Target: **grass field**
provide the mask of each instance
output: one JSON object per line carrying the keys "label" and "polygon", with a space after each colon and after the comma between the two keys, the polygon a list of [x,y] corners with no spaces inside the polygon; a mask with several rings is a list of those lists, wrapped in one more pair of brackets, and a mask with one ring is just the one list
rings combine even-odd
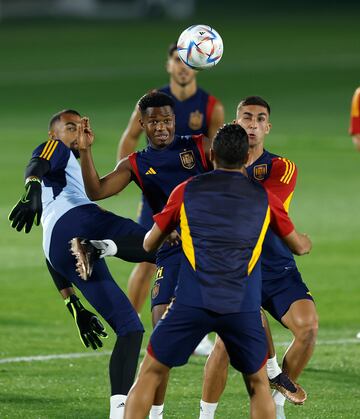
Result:
{"label": "grass field", "polygon": [[[167,46],[188,23],[145,22],[141,24],[119,23],[54,22],[6,23],[0,26],[0,136],[1,140],[0,249],[0,418],[97,418],[105,418],[108,411],[108,389],[107,362],[114,339],[110,337],[99,357],[81,347],[71,320],[46,271],[41,246],[41,228],[35,228],[30,235],[15,233],[8,225],[7,214],[22,193],[23,171],[34,147],[46,139],[48,118],[56,111],[70,106],[90,116],[96,135],[95,158],[100,174],[112,170],[118,141],[137,99],[147,90],[167,83],[164,63]],[[360,327],[359,299],[360,295],[359,267],[360,230],[358,216],[360,205],[359,182],[360,155],[354,152],[347,132],[351,94],[360,81],[359,25],[356,15],[315,17],[283,17],[240,21],[234,19],[209,21],[223,36],[225,47],[223,60],[216,69],[199,74],[199,84],[221,99],[226,107],[226,119],[231,121],[239,98],[252,94],[263,95],[271,103],[273,130],[268,139],[268,148],[295,161],[299,169],[298,186],[292,203],[291,214],[299,228],[311,235],[314,245],[312,255],[297,260],[303,275],[316,300],[320,318],[319,343],[312,359],[300,380],[310,395],[304,407],[286,406],[287,418],[358,418],[360,409],[360,344],[354,338]],[[204,359],[192,357],[187,366],[173,371],[166,402],[166,418],[197,418],[201,388],[201,379]],[[247,417],[248,403],[241,378],[231,369],[227,387],[218,409],[218,418]],[[102,202],[103,207],[134,218],[139,194],[134,186],[119,196]],[[109,266],[120,284],[124,287],[132,265],[112,259]],[[289,332],[272,322],[274,336],[280,357],[291,338]],[[89,356],[25,362],[13,358],[75,353]],[[151,331],[148,305],[142,314],[146,329],[144,347]]]}

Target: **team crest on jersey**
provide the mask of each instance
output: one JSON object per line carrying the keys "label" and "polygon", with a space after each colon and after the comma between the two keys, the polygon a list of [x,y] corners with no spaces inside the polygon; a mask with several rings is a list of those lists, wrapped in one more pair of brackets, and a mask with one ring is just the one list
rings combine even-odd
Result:
{"label": "team crest on jersey", "polygon": [[152,290],[151,295],[152,299],[155,299],[159,294],[160,284],[156,282],[155,282],[153,287]]}
{"label": "team crest on jersey", "polygon": [[199,111],[197,110],[195,111],[190,113],[189,120],[188,124],[190,129],[195,131],[201,129],[203,122],[204,115]]}
{"label": "team crest on jersey", "polygon": [[192,169],[195,165],[195,158],[194,154],[192,150],[188,150],[190,151],[185,151],[179,154],[181,162],[183,167],[187,169]]}
{"label": "team crest on jersey", "polygon": [[263,164],[255,166],[253,170],[254,178],[258,180],[263,180],[267,174],[267,164]]}

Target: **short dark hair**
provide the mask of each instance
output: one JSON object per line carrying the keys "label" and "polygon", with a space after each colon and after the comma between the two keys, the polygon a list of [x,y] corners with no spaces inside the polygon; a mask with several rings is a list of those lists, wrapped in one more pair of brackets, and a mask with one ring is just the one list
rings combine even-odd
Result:
{"label": "short dark hair", "polygon": [[175,105],[173,99],[168,95],[162,92],[158,91],[150,91],[152,92],[146,94],[140,98],[138,102],[138,106],[141,113],[141,114],[145,114],[147,108],[152,107],[157,107],[170,106],[174,112],[174,107]]}
{"label": "short dark hair", "polygon": [[170,44],[168,48],[168,57],[171,57],[175,50],[176,52],[177,48],[177,42],[174,42]]}
{"label": "short dark hair", "polygon": [[270,106],[262,97],[258,96],[249,96],[239,102],[237,109],[237,113],[239,112],[240,108],[244,106],[255,105],[261,106],[267,109],[269,116],[271,111]]}
{"label": "short dark hair", "polygon": [[75,110],[70,109],[67,109],[60,111],[53,115],[50,120],[49,123],[48,129],[50,130],[56,122],[60,121],[62,115],[65,114],[72,114],[81,117],[80,113]]}
{"label": "short dark hair", "polygon": [[248,137],[246,131],[240,125],[231,123],[232,124],[227,124],[218,130],[213,140],[212,147],[215,154],[216,161],[220,167],[231,169],[241,168],[246,163],[248,154],[249,146]]}

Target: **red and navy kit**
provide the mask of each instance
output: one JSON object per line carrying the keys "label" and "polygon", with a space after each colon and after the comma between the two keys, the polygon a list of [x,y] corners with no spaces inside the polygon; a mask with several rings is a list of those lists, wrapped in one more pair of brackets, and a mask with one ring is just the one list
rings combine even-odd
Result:
{"label": "red and navy kit", "polygon": [[[171,144],[167,147],[163,149],[154,149],[149,145],[145,150],[131,154],[129,158],[133,173],[133,179],[141,189],[154,214],[162,210],[172,190],[180,183],[195,175],[202,173],[208,170],[207,162],[203,146],[203,135],[195,136],[176,136]],[[168,304],[174,295],[174,291],[177,283],[177,276],[180,254],[180,246],[170,246],[165,244],[158,252],[157,261],[158,270],[156,280],[152,292],[152,297],[151,302],[152,306],[162,304]]]}
{"label": "red and navy kit", "polygon": [[[159,88],[159,91],[166,93],[173,99],[175,104],[174,111],[176,119],[175,130],[176,135],[184,136],[187,135],[196,135],[201,134],[208,135],[208,129],[212,116],[215,104],[219,101],[215,97],[206,92],[202,88],[197,88],[195,94],[183,101],[178,100],[172,93],[169,85]],[[138,222],[148,230],[150,230],[153,224],[152,215],[157,212],[152,212],[152,211],[146,199],[142,195],[142,200]]]}
{"label": "red and navy kit", "polygon": [[360,134],[360,87],[355,90],[352,100],[351,108],[351,112],[349,132],[350,135],[355,135]]}
{"label": "red and navy kit", "polygon": [[[261,266],[263,282],[262,285],[262,306],[274,316],[279,321],[286,312],[292,303],[300,299],[312,299],[309,290],[304,283],[298,270],[292,253],[286,245],[270,227],[264,240],[261,258]],[[276,155],[264,150],[263,154],[252,164],[247,169],[249,177],[263,184],[266,189],[270,191],[280,199],[285,209],[288,213],[290,203],[292,198],[296,183],[297,175],[297,169],[295,163],[283,157]]]}
{"label": "red and navy kit", "polygon": [[201,134],[208,135],[208,127],[209,127],[213,111],[215,105],[218,100],[213,96],[202,89],[198,87],[194,95],[185,100],[181,101],[175,96],[172,93],[169,85],[168,85],[158,90],[172,97],[175,104],[174,112],[176,117],[176,126],[175,130],[177,135],[190,135]]}
{"label": "red and navy kit", "polygon": [[[154,216],[154,220],[162,231],[170,232],[180,223],[183,253],[176,297],[180,303],[211,310],[223,314],[242,311],[242,302],[247,286],[251,287],[261,279],[260,271],[256,278],[249,279],[252,272],[259,259],[264,238],[269,224],[282,237],[293,231],[294,227],[287,215],[280,200],[261,186],[251,181],[241,173],[216,170],[193,178],[179,185],[172,193],[166,206],[161,213]],[[261,306],[259,300],[246,311],[254,311]]]}
{"label": "red and navy kit", "polygon": [[[254,373],[260,369],[267,357],[267,344],[260,316],[260,296],[261,270],[258,262],[261,252],[262,244],[269,224],[282,237],[292,232],[294,228],[280,200],[261,186],[240,173],[220,170],[215,170],[208,173],[197,176],[179,185],[171,194],[167,203],[162,212],[154,216],[154,220],[161,230],[166,233],[171,231],[180,223],[182,243],[182,255],[175,302],[170,308],[167,315],[158,323],[152,334],[148,350],[150,354],[164,364],[170,367],[184,364],[204,335],[214,330],[222,338],[229,353],[231,364],[237,369],[248,374]],[[244,298],[248,299],[248,289],[253,289],[255,293],[252,306],[244,310],[243,305]],[[182,350],[178,350],[180,342]]]}
{"label": "red and navy kit", "polygon": [[[297,175],[297,169],[295,164],[290,160],[280,157],[265,150],[261,156],[251,165],[247,167],[249,177],[262,183],[265,188],[273,193],[283,202],[285,210],[288,211],[296,183]],[[295,261],[292,253],[283,241],[270,229],[269,229],[265,238],[262,256],[262,273],[264,281],[280,277],[286,275],[288,270],[292,269],[296,269]]]}
{"label": "red and navy kit", "polygon": [[160,149],[153,148],[149,145],[143,150],[129,155],[129,159],[134,176],[134,180],[142,190],[154,214],[162,210],[171,192],[177,185],[190,177],[204,172],[208,170],[208,166],[203,146],[203,135],[185,136],[180,136],[176,135],[173,141],[166,148]]}

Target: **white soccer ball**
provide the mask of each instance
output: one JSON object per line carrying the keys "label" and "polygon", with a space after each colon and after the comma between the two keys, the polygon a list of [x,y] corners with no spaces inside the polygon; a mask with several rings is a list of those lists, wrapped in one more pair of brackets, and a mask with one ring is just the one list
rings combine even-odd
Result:
{"label": "white soccer ball", "polygon": [[181,33],[177,43],[177,48],[180,59],[191,68],[196,70],[200,70],[213,67],[219,62],[223,54],[223,42],[217,31],[207,25],[192,25]]}

